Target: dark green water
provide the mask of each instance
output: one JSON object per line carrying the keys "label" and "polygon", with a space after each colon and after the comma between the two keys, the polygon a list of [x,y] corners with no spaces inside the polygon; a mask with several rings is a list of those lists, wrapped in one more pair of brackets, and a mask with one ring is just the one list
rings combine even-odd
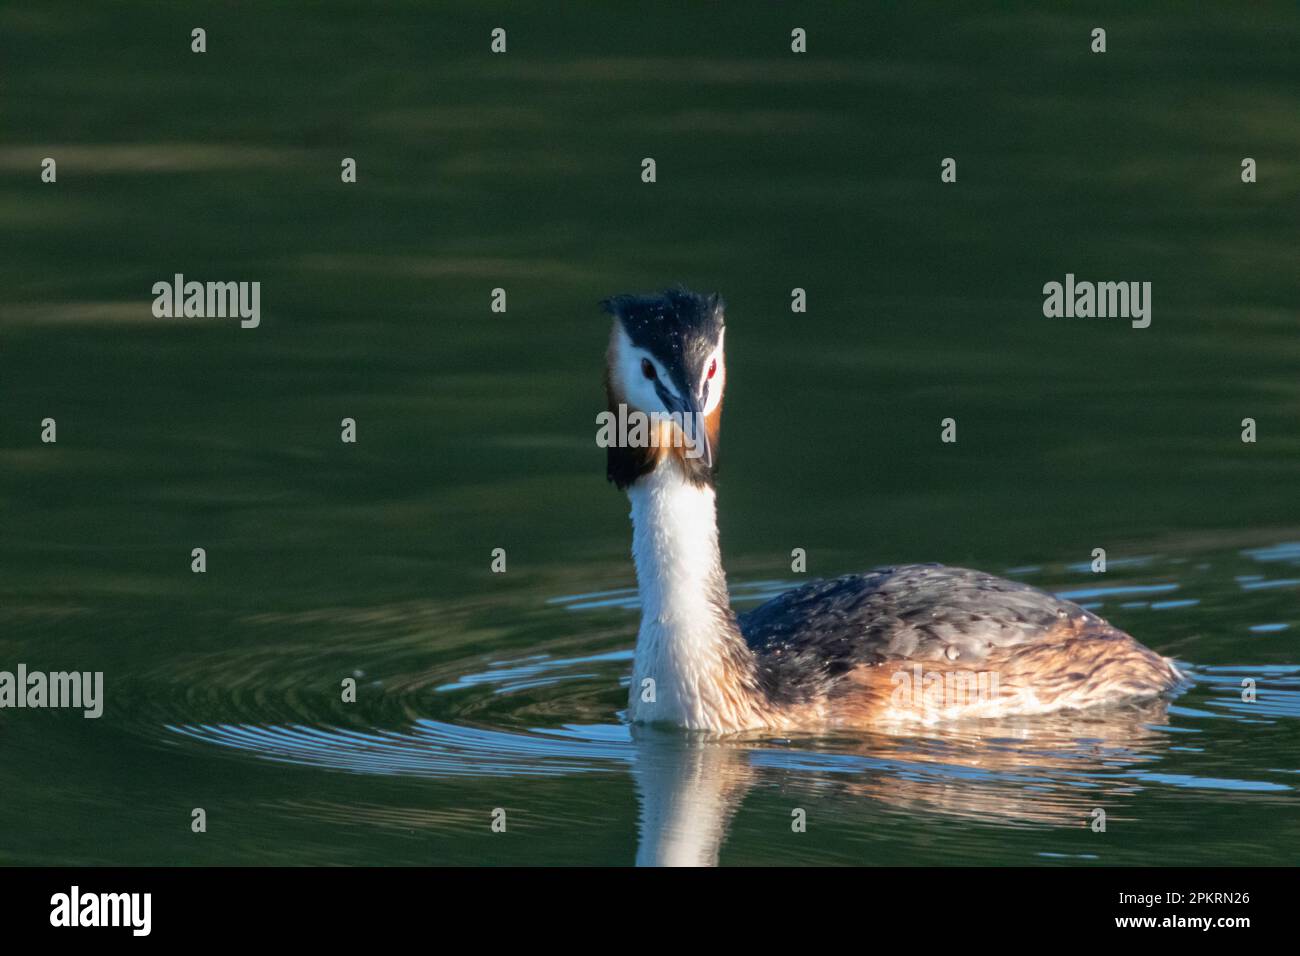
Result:
{"label": "dark green water", "polygon": [[[615,863],[681,846],[725,863],[1295,863],[1300,846],[1300,338],[1297,333],[1300,118],[1300,22],[1294,4],[1188,12],[1183,5],[897,9],[523,4],[495,7],[232,4],[194,15],[167,4],[46,4],[0,10],[0,669],[103,670],[108,702],[99,721],[68,712],[0,710],[0,863]],[[806,579],[790,573],[790,549],[807,548],[811,576],[924,559],[982,568],[1069,594],[1188,668],[1196,683],[1166,711],[953,727],[905,735],[711,744],[658,734],[632,737],[620,718],[637,622],[624,499],[606,484],[594,434],[607,322],[594,305],[604,295],[680,282],[727,296],[729,374],[720,505],[724,551],[738,608]],[[262,325],[151,317],[153,282],[186,277],[262,282]],[[1040,289],[1065,277],[1153,282],[1153,322],[1043,318]],[[491,27],[508,28],[508,54],[488,54]],[[809,30],[809,54],[788,53],[792,26]],[[1109,52],[1089,54],[1088,30],[1107,27]],[[208,29],[208,53],[189,53],[191,27]],[[340,183],[341,157],[358,159],[358,183]],[[958,183],[938,182],[944,156],[958,158]],[[1111,557],[1104,577],[1085,566],[1097,546]],[[1258,160],[1259,182],[1240,182],[1241,157]],[[808,289],[809,312],[790,314],[794,286]],[[508,289],[508,313],[489,312],[492,288]],[[937,440],[946,416],[958,419],[957,445]],[[342,417],[357,419],[358,443],[339,442]],[[42,157],[57,158],[57,184],[39,181]],[[342,704],[339,682],[354,675],[360,700]],[[639,181],[644,156],[658,160],[658,183]],[[207,549],[208,573],[190,573],[193,547]],[[508,573],[488,572],[496,547],[508,550]],[[57,444],[40,443],[43,418],[57,419]],[[207,810],[208,832],[191,833],[192,808]],[[1259,441],[1239,440],[1244,417],[1257,419]],[[507,833],[490,832],[495,807],[507,809]],[[791,833],[792,809],[807,811],[807,833]],[[1258,701],[1241,701],[1242,679],[1258,681]]]}

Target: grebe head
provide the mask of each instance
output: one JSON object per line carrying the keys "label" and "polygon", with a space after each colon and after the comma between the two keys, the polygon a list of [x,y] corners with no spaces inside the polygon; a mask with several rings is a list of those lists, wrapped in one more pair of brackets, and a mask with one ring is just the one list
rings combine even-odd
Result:
{"label": "grebe head", "polygon": [[686,478],[697,484],[712,483],[716,470],[722,398],[725,385],[724,336],[724,304],[717,294],[701,295],[680,288],[655,295],[618,295],[601,303],[614,318],[607,358],[606,387],[609,410],[618,416],[620,405],[646,416],[661,416],[662,428],[651,447],[608,447],[607,477],[622,489],[670,459],[680,465]]}

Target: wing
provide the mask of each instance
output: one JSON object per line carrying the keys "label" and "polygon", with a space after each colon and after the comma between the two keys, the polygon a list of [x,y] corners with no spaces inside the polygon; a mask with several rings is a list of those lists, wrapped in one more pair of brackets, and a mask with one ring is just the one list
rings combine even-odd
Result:
{"label": "wing", "polygon": [[942,659],[978,663],[999,649],[1058,638],[1063,631],[1106,625],[1102,619],[1076,605],[1029,586],[976,571],[933,565],[908,565],[811,583],[786,593],[738,617],[742,634],[758,658],[761,680],[768,689],[784,698],[803,698],[856,666],[900,659],[931,661]]}

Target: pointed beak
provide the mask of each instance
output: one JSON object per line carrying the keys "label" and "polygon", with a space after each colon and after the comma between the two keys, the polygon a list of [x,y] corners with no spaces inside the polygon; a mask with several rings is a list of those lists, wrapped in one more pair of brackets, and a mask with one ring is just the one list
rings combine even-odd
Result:
{"label": "pointed beak", "polygon": [[713,468],[713,454],[702,409],[707,399],[707,382],[701,395],[682,398],[671,392],[660,383],[656,383],[655,388],[660,399],[669,411],[681,415],[684,435],[686,440],[687,457],[696,460],[701,460],[706,468]]}

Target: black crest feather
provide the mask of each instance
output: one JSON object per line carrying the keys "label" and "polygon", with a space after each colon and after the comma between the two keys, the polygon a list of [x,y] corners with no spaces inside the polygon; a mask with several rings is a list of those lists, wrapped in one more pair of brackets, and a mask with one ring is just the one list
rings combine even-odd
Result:
{"label": "black crest feather", "polygon": [[717,293],[703,294],[692,292],[680,286],[657,294],[625,294],[609,297],[600,303],[606,312],[619,318],[634,344],[668,360],[684,358],[683,351],[691,346],[706,343],[709,350],[716,341],[724,323],[725,304]]}

